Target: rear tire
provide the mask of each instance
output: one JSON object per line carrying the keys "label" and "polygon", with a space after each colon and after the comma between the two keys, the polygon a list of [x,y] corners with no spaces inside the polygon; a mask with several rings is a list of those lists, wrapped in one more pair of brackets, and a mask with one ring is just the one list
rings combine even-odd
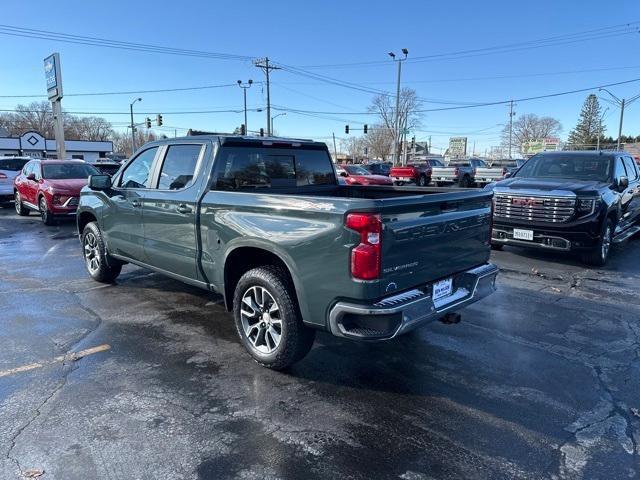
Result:
{"label": "rear tire", "polygon": [[54,224],[54,220],[53,216],[49,210],[47,204],[45,197],[41,196],[39,200],[39,209],[42,221],[45,225],[49,226]]}
{"label": "rear tire", "polygon": [[21,197],[18,191],[15,194],[15,207],[16,213],[20,216],[28,216],[30,212],[30,210],[24,206],[22,202],[21,201]]}
{"label": "rear tire", "polygon": [[85,267],[92,278],[97,281],[103,283],[111,283],[117,278],[121,271],[122,267],[122,263],[109,255],[106,249],[103,237],[99,228],[96,222],[90,222],[85,227],[82,234],[82,238],[83,256],[85,260]]}
{"label": "rear tire", "polygon": [[426,186],[427,182],[426,176],[424,175],[420,175],[418,182],[418,186]]}
{"label": "rear tire", "polygon": [[243,345],[256,362],[265,367],[276,370],[285,369],[303,358],[311,350],[315,337],[315,330],[305,326],[300,315],[293,285],[286,274],[280,268],[273,266],[265,266],[250,270],[241,277],[234,292],[233,309],[237,332]]}
{"label": "rear tire", "polygon": [[582,257],[583,262],[589,265],[600,267],[605,265],[608,259],[611,250],[614,227],[614,222],[609,218],[604,222],[600,239],[596,247],[590,251],[583,254]]}

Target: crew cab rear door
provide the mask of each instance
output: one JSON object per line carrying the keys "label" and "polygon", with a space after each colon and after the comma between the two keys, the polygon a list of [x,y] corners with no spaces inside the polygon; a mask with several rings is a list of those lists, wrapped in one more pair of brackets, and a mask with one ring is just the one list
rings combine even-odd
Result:
{"label": "crew cab rear door", "polygon": [[434,193],[418,196],[397,198],[383,201],[389,203],[382,208],[383,233],[382,248],[382,284],[387,293],[389,289],[400,290],[432,282],[488,262],[490,254],[490,232],[492,191],[472,191],[466,192]]}
{"label": "crew cab rear door", "polygon": [[623,227],[632,225],[640,221],[640,173],[632,157],[628,156],[622,157],[628,181],[628,186],[622,194],[622,206],[623,210],[622,215],[624,224]]}

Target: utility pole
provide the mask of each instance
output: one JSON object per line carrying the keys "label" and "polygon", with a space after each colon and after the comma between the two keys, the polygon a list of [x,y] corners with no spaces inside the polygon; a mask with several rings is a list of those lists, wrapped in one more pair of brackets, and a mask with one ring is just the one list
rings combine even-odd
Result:
{"label": "utility pole", "polygon": [[398,144],[400,140],[400,98],[401,72],[402,62],[406,60],[408,55],[408,49],[404,48],[401,50],[405,57],[396,59],[396,55],[392,52],[387,52],[393,61],[398,63],[397,82],[396,98],[395,121],[394,129],[393,156],[392,161],[393,159],[394,164],[399,163],[399,151]]}
{"label": "utility pole", "polygon": [[246,85],[241,80],[237,80],[239,87],[243,89],[244,107],[244,117],[245,133],[248,132],[247,115],[247,89],[248,89],[252,86],[253,80],[249,79]]}
{"label": "utility pole", "polygon": [[134,121],[133,112],[133,106],[136,102],[141,101],[142,101],[142,98],[137,98],[131,103],[130,104],[130,119],[131,125],[130,125],[132,137],[132,150],[131,154],[132,156],[136,149],[135,140],[135,131],[136,129]]}
{"label": "utility pole", "polygon": [[265,73],[266,77],[267,101],[266,116],[267,114],[267,136],[271,136],[271,114],[270,91],[270,71],[280,69],[280,67],[269,65],[269,59],[270,58],[266,57],[262,60],[256,60],[254,63],[255,66],[262,69]]}
{"label": "utility pole", "polygon": [[332,132],[333,139],[334,151],[334,162],[337,162],[337,152],[336,143],[335,134],[336,133]]}
{"label": "utility pole", "polygon": [[617,146],[617,150],[620,150],[621,146],[621,140],[625,106],[629,106],[629,105],[640,98],[640,94],[628,99],[624,98],[620,99],[608,90],[605,88],[599,88],[599,91],[605,91],[614,99],[614,103],[619,106],[621,110],[620,113],[619,126],[618,133]]}
{"label": "utility pole", "polygon": [[512,159],[512,142],[513,122],[513,117],[515,114],[513,111],[513,106],[514,104],[512,99],[510,102],[509,124],[509,144],[508,148],[509,154],[509,159]]}

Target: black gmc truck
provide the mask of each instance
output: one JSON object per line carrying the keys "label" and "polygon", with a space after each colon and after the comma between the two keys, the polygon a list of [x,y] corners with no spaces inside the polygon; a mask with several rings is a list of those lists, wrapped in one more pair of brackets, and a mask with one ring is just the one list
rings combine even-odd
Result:
{"label": "black gmc truck", "polygon": [[494,190],[494,222],[492,234],[492,248],[500,250],[504,244],[560,251],[577,251],[581,253],[584,262],[596,266],[604,266],[609,255],[611,245],[622,242],[640,231],[640,170],[630,155],[623,152],[583,151],[563,152],[546,152],[535,155],[509,178],[488,186]]}

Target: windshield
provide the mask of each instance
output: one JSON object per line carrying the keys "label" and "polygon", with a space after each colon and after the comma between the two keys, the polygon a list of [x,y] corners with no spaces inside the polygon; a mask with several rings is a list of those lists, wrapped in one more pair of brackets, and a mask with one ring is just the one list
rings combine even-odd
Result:
{"label": "windshield", "polygon": [[609,180],[611,176],[612,158],[608,156],[567,154],[569,155],[548,155],[540,154],[534,156],[525,163],[517,172],[514,176],[521,178],[555,178],[581,180],[592,180],[605,182]]}
{"label": "windshield", "polygon": [[30,159],[15,158],[9,157],[7,158],[0,158],[0,170],[11,171],[16,172],[22,169],[24,166]]}
{"label": "windshield", "polygon": [[60,163],[54,164],[43,164],[43,178],[56,180],[63,179],[86,179],[90,175],[99,174],[99,171],[90,165],[77,163],[70,163],[66,164]]}
{"label": "windshield", "polygon": [[362,167],[354,165],[347,165],[349,166],[345,166],[345,168],[349,174],[354,175],[369,175],[370,173],[369,171]]}

